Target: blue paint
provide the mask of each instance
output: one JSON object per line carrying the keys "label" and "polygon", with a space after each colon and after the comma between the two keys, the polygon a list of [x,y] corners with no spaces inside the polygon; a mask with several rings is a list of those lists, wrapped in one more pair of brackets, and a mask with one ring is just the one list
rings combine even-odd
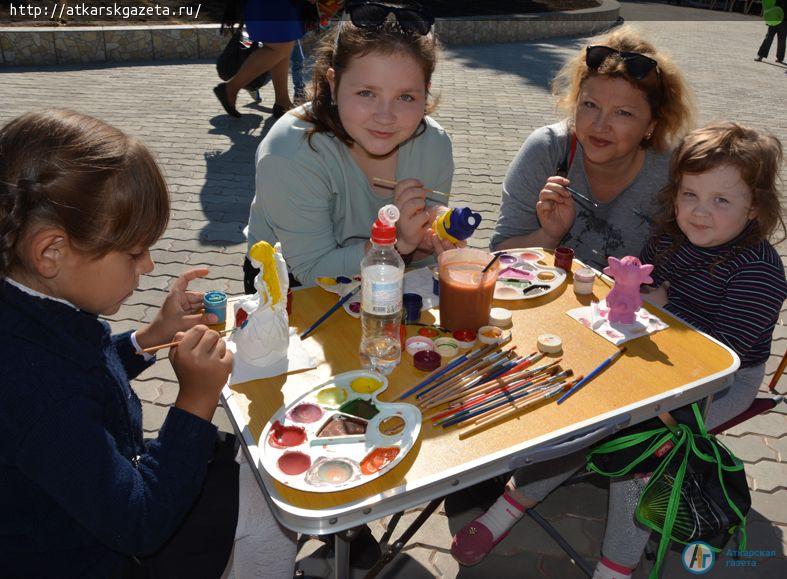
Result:
{"label": "blue paint", "polygon": [[205,314],[213,314],[217,316],[216,324],[224,324],[226,321],[226,315],[227,297],[225,293],[218,291],[211,291],[204,294],[203,303]]}

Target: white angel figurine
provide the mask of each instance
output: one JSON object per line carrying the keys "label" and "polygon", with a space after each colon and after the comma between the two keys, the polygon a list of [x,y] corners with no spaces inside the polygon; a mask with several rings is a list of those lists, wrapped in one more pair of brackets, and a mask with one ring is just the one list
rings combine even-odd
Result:
{"label": "white angel figurine", "polygon": [[286,308],[288,285],[288,274],[286,264],[281,253],[280,244],[276,244],[275,248],[265,241],[261,241],[254,244],[249,252],[249,259],[254,266],[260,268],[260,273],[256,276],[254,284],[258,293],[252,297],[235,304],[235,313],[242,308],[248,315],[246,321],[233,333],[232,338],[237,348],[237,354],[245,363],[260,367],[271,366],[287,356],[289,341],[289,326]]}

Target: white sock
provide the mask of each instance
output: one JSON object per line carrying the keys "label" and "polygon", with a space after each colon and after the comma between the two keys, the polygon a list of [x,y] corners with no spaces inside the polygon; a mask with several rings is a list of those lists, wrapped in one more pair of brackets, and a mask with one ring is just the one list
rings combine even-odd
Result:
{"label": "white sock", "polygon": [[632,570],[621,565],[619,565],[603,557],[597,564],[592,579],[630,579],[632,574]]}
{"label": "white sock", "polygon": [[492,534],[494,540],[496,540],[510,529],[523,515],[526,508],[520,505],[505,491],[488,510],[485,514],[478,518],[477,520],[488,528]]}

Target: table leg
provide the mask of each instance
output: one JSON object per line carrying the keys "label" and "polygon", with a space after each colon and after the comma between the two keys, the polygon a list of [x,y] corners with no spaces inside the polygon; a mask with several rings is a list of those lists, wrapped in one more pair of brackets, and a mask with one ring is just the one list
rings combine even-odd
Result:
{"label": "table leg", "polygon": [[574,564],[575,563],[588,577],[592,577],[594,573],[594,569],[566,540],[553,526],[539,515],[533,508],[524,511],[549,534],[569,556]]}
{"label": "table leg", "polygon": [[430,502],[427,506],[394,543],[388,546],[380,559],[374,567],[366,574],[365,579],[373,579],[387,564],[391,562],[418,530],[426,521],[437,508],[443,500],[443,497]]}
{"label": "table leg", "polygon": [[[350,573],[349,568],[349,553],[351,537],[348,534],[348,530],[334,534],[334,579],[348,579]],[[352,528],[349,532],[352,533]]]}

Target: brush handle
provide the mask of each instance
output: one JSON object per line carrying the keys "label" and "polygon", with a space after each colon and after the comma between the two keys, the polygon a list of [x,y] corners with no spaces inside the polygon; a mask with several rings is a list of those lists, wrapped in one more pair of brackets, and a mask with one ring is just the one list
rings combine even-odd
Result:
{"label": "brush handle", "polygon": [[[163,344],[143,349],[137,352],[137,354],[151,354],[156,352],[162,349],[174,347],[178,347],[180,340]],[[222,330],[218,332],[221,337],[235,330],[235,328],[228,329]]]}
{"label": "brush handle", "polygon": [[309,335],[321,324],[345,303],[355,295],[357,294],[361,286],[359,285],[340,299],[337,303],[332,306],[299,337],[302,341]]}

